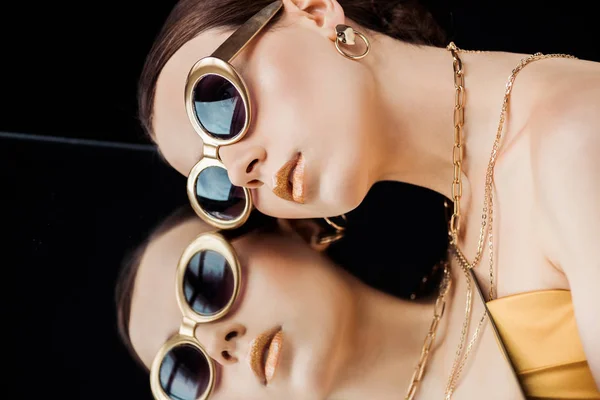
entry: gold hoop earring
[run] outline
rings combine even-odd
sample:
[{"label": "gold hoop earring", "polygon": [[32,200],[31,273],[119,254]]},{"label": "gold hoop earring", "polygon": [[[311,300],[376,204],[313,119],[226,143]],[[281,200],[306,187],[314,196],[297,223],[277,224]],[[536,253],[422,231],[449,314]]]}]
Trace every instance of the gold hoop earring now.
[{"label": "gold hoop earring", "polygon": [[326,217],[324,218],[325,222],[336,230],[336,231],[341,232],[345,230],[347,225],[347,218],[345,214],[335,217]]},{"label": "gold hoop earring", "polygon": [[326,250],[331,244],[336,242],[343,238],[346,230],[347,222],[347,217],[343,214],[339,216],[320,219],[307,219],[279,220],[280,225],[284,231],[295,232],[308,244],[315,250],[320,251]]},{"label": "gold hoop earring", "polygon": [[334,231],[329,233],[325,232],[319,232],[314,235],[311,239],[311,244],[314,248],[316,247],[323,246],[327,247],[331,244],[338,241],[344,237],[345,232],[347,224],[347,218],[345,214],[335,217],[325,217],[324,220],[326,223],[334,229]]},{"label": "gold hoop earring", "polygon": [[[338,52],[343,56],[349,59],[354,60],[358,60],[363,58],[367,56],[370,51],[370,43],[367,37],[361,33],[355,30],[349,26],[340,24],[335,27],[336,33],[335,46]],[[355,39],[357,36],[365,43],[366,47],[365,51],[361,54],[356,55],[347,52],[340,46],[343,45],[354,46],[356,43]]]}]

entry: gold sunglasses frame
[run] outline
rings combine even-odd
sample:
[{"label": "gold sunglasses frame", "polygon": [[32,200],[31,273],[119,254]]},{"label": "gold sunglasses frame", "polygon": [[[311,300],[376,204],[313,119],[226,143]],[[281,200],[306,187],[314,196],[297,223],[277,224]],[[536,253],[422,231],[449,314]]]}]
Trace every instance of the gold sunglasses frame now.
[{"label": "gold sunglasses frame", "polygon": [[[177,346],[186,345],[192,346],[204,355],[209,366],[209,382],[206,390],[197,400],[207,400],[213,391],[216,378],[216,370],[214,361],[203,346],[195,337],[195,330],[198,325],[220,319],[230,311],[239,296],[241,283],[241,265],[233,247],[222,234],[214,232],[200,234],[184,251],[178,262],[176,278],[176,295],[178,305],[183,317],[178,333],[167,341],[161,348],[154,359],[150,371],[151,390],[155,400],[172,400],[163,390],[160,381],[160,368],[166,355]],[[234,282],[234,291],[230,300],[222,310],[215,314],[208,316],[202,316],[195,312],[185,300],[184,289],[184,278],[187,267],[192,258],[201,251],[215,251],[225,258],[232,270]]]},{"label": "gold sunglasses frame", "polygon": [[[243,225],[248,219],[253,208],[252,198],[249,188],[243,187],[246,203],[241,215],[231,220],[224,220],[214,217],[202,208],[196,198],[195,186],[198,176],[206,169],[212,167],[218,167],[226,169],[219,155],[219,147],[233,144],[241,140],[245,136],[251,125],[252,115],[252,106],[247,86],[242,77],[230,63],[272,19],[283,7],[282,1],[275,1],[263,9],[246,22],[222,43],[211,55],[196,62],[189,72],[185,89],[185,105],[187,114],[195,130],[203,141],[202,159],[192,168],[188,177],[187,186],[188,198],[197,215],[211,225],[223,229],[232,229]],[[240,133],[228,140],[217,139],[204,128],[197,118],[194,106],[194,89],[199,80],[208,75],[217,75],[229,81],[239,93],[244,104],[246,115],[244,125]]]}]

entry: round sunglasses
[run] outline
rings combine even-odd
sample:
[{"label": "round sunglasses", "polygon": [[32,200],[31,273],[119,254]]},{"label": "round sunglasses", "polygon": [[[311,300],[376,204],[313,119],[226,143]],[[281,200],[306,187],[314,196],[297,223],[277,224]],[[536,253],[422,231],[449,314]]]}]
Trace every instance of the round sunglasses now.
[{"label": "round sunglasses", "polygon": [[213,390],[216,378],[215,362],[194,335],[196,327],[200,324],[215,321],[225,316],[235,303],[240,291],[241,279],[241,269],[239,260],[230,242],[244,233],[240,232],[233,236],[217,232],[201,234],[185,249],[179,261],[176,276],[176,296],[178,305],[183,317],[178,333],[169,339],[158,352],[151,367],[151,389],[155,400],[207,400]]},{"label": "round sunglasses", "polygon": [[238,227],[246,222],[253,208],[251,195],[249,188],[234,186],[228,176],[227,171],[219,156],[219,147],[233,144],[241,140],[248,131],[251,122],[252,108],[247,86],[241,76],[230,63],[267,24],[276,15],[283,5],[281,1],[276,1],[261,10],[232,34],[213,54],[198,61],[192,68],[188,76],[185,91],[185,103],[188,116],[195,130],[203,140],[203,148],[202,159],[194,166],[189,175],[187,183],[187,191],[190,202],[196,213],[208,223],[221,229],[230,229]]},{"label": "round sunglasses", "polygon": [[207,400],[214,389],[216,378],[215,362],[195,336],[196,327],[200,324],[214,322],[226,316],[236,304],[242,286],[242,271],[240,262],[236,252],[231,243],[245,235],[261,230],[268,231],[275,230],[278,224],[288,222],[293,230],[309,245],[319,251],[323,251],[332,243],[338,240],[344,233],[345,216],[329,220],[325,225],[321,220],[278,220],[254,211],[246,224],[238,229],[204,233],[195,238],[184,250],[178,262],[176,274],[176,300],[183,318],[178,332],[164,343],[155,357],[150,370],[150,377],[152,394],[156,400]]}]

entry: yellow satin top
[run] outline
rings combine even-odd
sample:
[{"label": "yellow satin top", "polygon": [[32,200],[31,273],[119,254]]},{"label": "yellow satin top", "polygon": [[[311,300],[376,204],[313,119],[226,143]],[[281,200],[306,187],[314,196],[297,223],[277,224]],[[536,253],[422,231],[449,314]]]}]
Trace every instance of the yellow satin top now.
[{"label": "yellow satin top", "polygon": [[597,388],[587,362],[578,333],[570,291],[566,290],[543,290],[509,296],[493,300],[487,303],[488,309],[498,329],[500,336],[515,367],[525,393],[528,399],[600,399],[600,392]]}]

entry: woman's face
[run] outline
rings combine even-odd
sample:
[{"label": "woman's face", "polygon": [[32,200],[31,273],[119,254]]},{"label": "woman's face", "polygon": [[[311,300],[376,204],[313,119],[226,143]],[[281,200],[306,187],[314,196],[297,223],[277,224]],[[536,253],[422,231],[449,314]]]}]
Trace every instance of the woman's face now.
[{"label": "woman's face", "polygon": [[[260,399],[319,399],[326,398],[352,348],[349,334],[355,330],[355,316],[352,291],[345,274],[295,236],[283,234],[250,234],[232,242],[242,266],[242,288],[236,304],[224,319],[198,325],[195,332],[196,337],[215,361],[218,379],[211,399],[243,400]],[[178,260],[185,247],[200,233],[207,230],[206,225],[194,218],[180,225],[151,242],[141,261],[132,301],[130,328],[132,344],[144,363],[149,367],[160,348],[178,329],[182,321],[182,315],[175,297],[175,279]],[[278,327],[282,328],[283,339],[279,361],[272,379],[266,387],[252,369],[249,354],[251,343],[262,334],[271,332]]]},{"label": "woman's face", "polygon": [[[334,35],[334,28],[321,26],[306,14],[285,2],[284,15],[275,28],[258,36],[232,63],[247,83],[253,108],[252,124],[246,136],[238,143],[220,148],[220,155],[234,185],[251,187],[255,206],[265,214],[285,218],[323,217],[339,215],[355,208],[363,199],[375,180],[376,159],[373,155],[383,123],[378,116],[380,109],[372,73],[364,63],[349,60],[338,54],[330,37]],[[209,55],[232,33],[210,29],[184,45],[165,66],[158,80],[153,121],[156,141],[166,160],[185,176],[202,156],[202,141],[191,125],[184,106],[184,88],[190,68],[201,58]],[[284,165],[299,154],[304,158],[304,172],[301,184],[305,193],[303,203],[283,199],[273,194],[274,178]],[[344,23],[342,11],[340,23]]]}]

